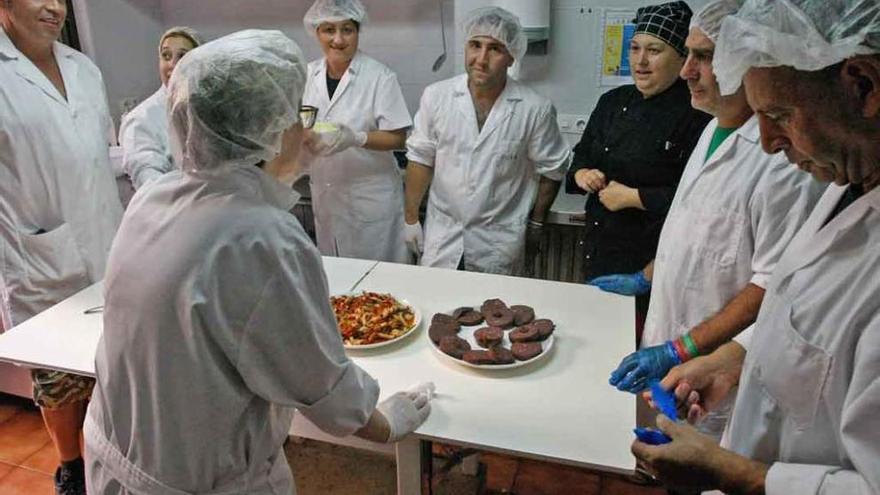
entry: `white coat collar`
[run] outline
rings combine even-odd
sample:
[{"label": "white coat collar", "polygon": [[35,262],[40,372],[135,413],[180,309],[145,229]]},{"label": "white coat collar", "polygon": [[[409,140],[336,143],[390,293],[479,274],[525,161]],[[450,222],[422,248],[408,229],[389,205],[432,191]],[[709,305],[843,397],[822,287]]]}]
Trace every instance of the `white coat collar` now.
[{"label": "white coat collar", "polygon": [[287,211],[291,210],[299,200],[300,195],[290,187],[283,184],[257,166],[228,166],[224,168],[184,172],[188,175],[210,183],[222,184],[242,194],[261,199],[272,206]]},{"label": "white coat collar", "polygon": [[480,146],[493,132],[501,123],[509,119],[515,112],[516,103],[524,99],[519,83],[515,79],[508,77],[505,87],[494,104],[490,114],[482,129],[478,131],[476,116],[476,112],[468,85],[468,74],[461,74],[453,83],[453,97],[459,111],[474,127],[474,131],[477,137],[474,147]]},{"label": "white coat collar", "polygon": [[[42,72],[19,50],[15,46],[4,29],[0,29],[0,57],[6,60],[16,60],[15,69],[18,75],[34,84],[50,97],[60,103],[64,104],[68,102]],[[71,94],[71,88],[70,83],[76,75],[77,65],[71,60],[78,52],[56,41],[53,45],[53,51],[66,86],[69,101]]]},{"label": "white coat collar", "polygon": [[784,283],[793,273],[824,255],[837,238],[859,223],[867,215],[873,211],[880,211],[880,186],[866,193],[855,201],[829,221],[828,217],[834,210],[846,191],[847,187],[830,184],[807,221],[802,227],[797,239],[789,248],[777,267],[780,283]]},{"label": "white coat collar", "polygon": [[363,61],[363,56],[359,50],[355,55],[346,71],[343,75],[337,88],[331,98],[328,92],[325,82],[327,65],[326,58],[322,58],[318,64],[316,64],[311,73],[313,84],[317,84],[319,93],[326,104],[326,109],[319,109],[322,116],[327,116],[332,108],[345,92],[351,81],[362,71]]}]

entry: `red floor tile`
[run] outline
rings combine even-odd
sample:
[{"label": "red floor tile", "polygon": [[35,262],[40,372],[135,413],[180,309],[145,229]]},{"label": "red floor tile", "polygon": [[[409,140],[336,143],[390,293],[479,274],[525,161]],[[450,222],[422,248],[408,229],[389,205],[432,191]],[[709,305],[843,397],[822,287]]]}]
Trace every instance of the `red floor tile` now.
[{"label": "red floor tile", "polygon": [[29,468],[49,475],[53,475],[60,462],[57,452],[51,440],[39,450],[22,462],[21,466]]},{"label": "red floor tile", "polygon": [[17,465],[44,447],[50,439],[45,429],[40,413],[35,411],[23,410],[0,424],[0,461]]},{"label": "red floor tile", "polygon": [[4,462],[0,462],[0,479],[1,479],[11,471],[16,468],[16,466]]},{"label": "red floor tile", "polygon": [[1,423],[11,418],[24,408],[25,403],[23,399],[6,394],[0,393],[0,423]]},{"label": "red floor tile", "polygon": [[25,468],[17,467],[1,478],[0,479],[0,492],[4,495],[55,495],[53,477]]},{"label": "red floor tile", "polygon": [[519,464],[518,460],[512,457],[489,453],[480,453],[480,460],[485,466],[485,488],[487,492],[494,493],[507,493],[512,491]]}]

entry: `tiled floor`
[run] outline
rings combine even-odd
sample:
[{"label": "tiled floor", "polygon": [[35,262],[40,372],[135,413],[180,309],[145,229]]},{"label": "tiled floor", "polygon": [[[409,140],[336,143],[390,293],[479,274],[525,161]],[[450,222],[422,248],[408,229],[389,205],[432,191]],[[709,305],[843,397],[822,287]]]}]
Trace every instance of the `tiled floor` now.
[{"label": "tiled floor", "polygon": [[[622,476],[606,475],[586,470],[491,454],[482,454],[480,474],[476,477],[463,474],[457,469],[437,480],[435,495],[451,495],[512,493],[520,495],[665,495],[665,490],[633,484]],[[317,442],[307,442],[287,445],[287,455],[297,482],[299,495],[325,495],[357,493],[361,495],[387,495],[393,493],[395,484],[395,470],[393,458]],[[58,460],[39,413],[29,401],[0,393],[0,495],[54,495],[52,477]]]},{"label": "tiled floor", "polygon": [[31,401],[0,393],[0,492],[4,495],[54,495],[52,475],[58,463],[58,459],[42,421],[39,411],[33,406]]}]

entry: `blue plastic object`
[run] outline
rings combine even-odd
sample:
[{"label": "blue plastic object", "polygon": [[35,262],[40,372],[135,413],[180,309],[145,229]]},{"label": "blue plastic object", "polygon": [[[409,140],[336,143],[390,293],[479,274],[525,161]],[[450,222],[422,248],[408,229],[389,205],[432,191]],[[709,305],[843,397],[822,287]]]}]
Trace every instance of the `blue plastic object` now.
[{"label": "blue plastic object", "polygon": [[[664,390],[657,380],[651,383],[652,400],[659,410],[662,413],[674,421],[677,420],[676,398],[672,392]],[[671,442],[673,440],[661,431],[645,428],[635,428],[634,432],[639,440],[650,445],[660,445]]]},{"label": "blue plastic object", "polygon": [[638,439],[642,442],[651,445],[662,445],[671,442],[671,438],[660,431],[654,430],[652,429],[639,427],[633,430]]}]

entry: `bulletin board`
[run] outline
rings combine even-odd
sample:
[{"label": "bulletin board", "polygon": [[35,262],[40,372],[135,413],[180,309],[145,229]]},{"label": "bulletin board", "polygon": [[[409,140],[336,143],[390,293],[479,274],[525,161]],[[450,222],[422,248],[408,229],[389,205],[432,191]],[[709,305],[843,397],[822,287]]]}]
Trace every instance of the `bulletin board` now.
[{"label": "bulletin board", "polygon": [[599,77],[598,86],[603,87],[612,87],[632,83],[632,77],[628,58],[629,52],[628,48],[636,27],[632,21],[636,15],[636,9],[616,9],[609,8],[603,9],[601,31],[603,49],[598,54]]}]

